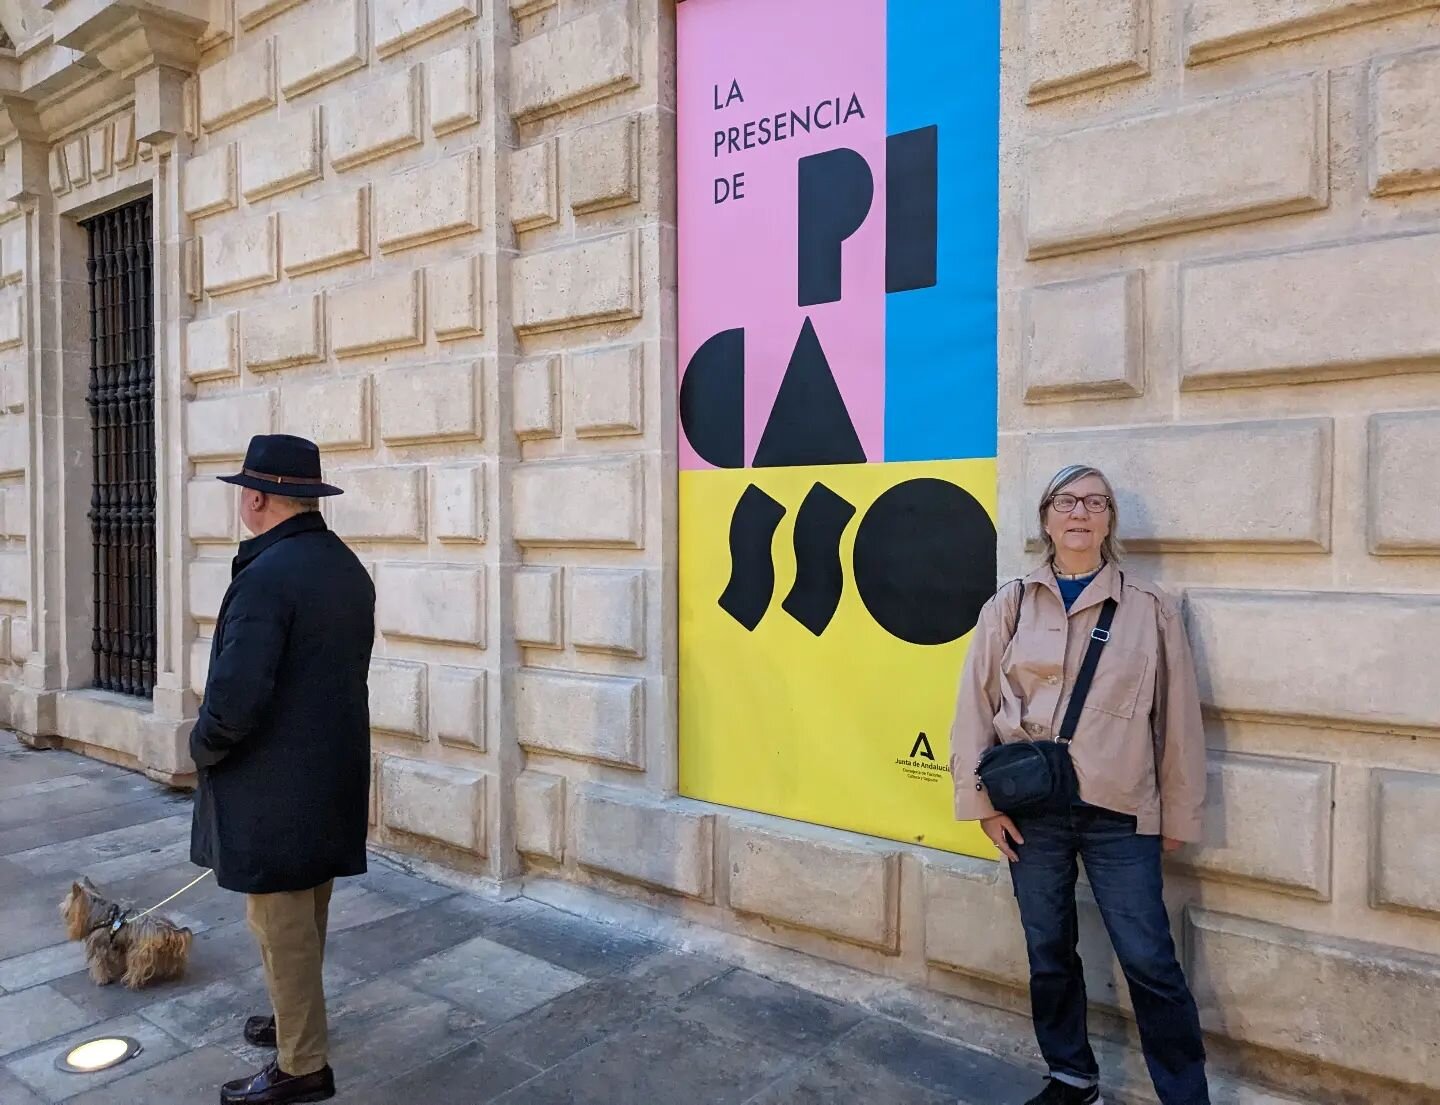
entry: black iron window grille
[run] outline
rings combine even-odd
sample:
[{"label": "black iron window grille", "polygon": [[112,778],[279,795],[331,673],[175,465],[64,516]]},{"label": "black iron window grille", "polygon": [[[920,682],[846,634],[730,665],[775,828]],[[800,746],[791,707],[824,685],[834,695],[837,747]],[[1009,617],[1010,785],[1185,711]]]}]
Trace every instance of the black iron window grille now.
[{"label": "black iron window grille", "polygon": [[84,222],[89,238],[88,269],[91,327],[88,402],[91,417],[93,461],[91,520],[94,588],[92,649],[95,663],[94,686],[129,695],[150,697],[155,683],[156,655],[155,507],[156,476],[154,422],[152,212],[148,197]]}]

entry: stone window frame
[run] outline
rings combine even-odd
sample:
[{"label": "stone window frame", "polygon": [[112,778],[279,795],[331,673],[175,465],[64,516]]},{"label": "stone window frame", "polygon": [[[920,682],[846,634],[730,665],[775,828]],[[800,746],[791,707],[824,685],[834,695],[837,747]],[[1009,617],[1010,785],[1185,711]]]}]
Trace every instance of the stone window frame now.
[{"label": "stone window frame", "polygon": [[[26,224],[26,355],[31,394],[25,411],[30,439],[28,466],[31,650],[11,706],[23,729],[43,742],[59,743],[61,737],[139,767],[153,778],[182,785],[190,780],[187,740],[198,702],[189,687],[189,651],[196,630],[186,614],[184,484],[190,465],[184,450],[182,405],[189,392],[180,360],[180,336],[193,308],[183,286],[184,250],[191,232],[180,194],[180,171],[189,143],[171,140],[146,149],[129,169],[96,186],[57,196],[50,189],[20,200]],[[147,196],[152,200],[156,496],[156,683],[151,701],[93,688],[94,659],[91,648],[94,590],[89,509],[93,456],[87,392],[90,363],[88,243],[84,220]]]}]

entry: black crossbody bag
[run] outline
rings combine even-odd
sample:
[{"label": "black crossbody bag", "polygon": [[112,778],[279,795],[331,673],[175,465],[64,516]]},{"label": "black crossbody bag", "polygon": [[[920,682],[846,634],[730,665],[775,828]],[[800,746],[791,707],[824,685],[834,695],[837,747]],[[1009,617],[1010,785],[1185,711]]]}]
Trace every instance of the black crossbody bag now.
[{"label": "black crossbody bag", "polygon": [[[976,789],[986,792],[992,805],[998,812],[1010,815],[1068,808],[1079,791],[1069,750],[1102,652],[1110,637],[1110,630],[1118,605],[1113,597],[1104,601],[1097,624],[1092,632],[1058,736],[1052,741],[1023,740],[994,746],[983,755],[976,768]],[[1020,604],[1017,608],[1016,624],[1018,628],[1024,593],[1022,582]]]}]

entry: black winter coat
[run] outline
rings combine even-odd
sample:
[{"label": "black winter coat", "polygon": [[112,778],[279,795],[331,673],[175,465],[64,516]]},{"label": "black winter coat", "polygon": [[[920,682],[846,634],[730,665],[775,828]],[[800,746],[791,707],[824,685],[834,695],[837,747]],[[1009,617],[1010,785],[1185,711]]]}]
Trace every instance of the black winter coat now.
[{"label": "black winter coat", "polygon": [[368,672],[374,636],[374,587],[362,564],[316,513],[303,513],[240,545],[215,629],[205,696],[188,743],[199,773],[192,825],[191,862],[214,869],[218,884],[233,891],[256,894],[304,890],[334,878],[365,873],[371,764],[368,699]]}]

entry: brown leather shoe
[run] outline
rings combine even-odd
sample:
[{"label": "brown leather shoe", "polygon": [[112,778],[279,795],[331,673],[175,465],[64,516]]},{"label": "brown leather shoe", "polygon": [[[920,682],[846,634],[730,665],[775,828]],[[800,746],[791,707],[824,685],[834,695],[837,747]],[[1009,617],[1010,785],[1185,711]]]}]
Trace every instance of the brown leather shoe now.
[{"label": "brown leather shoe", "polygon": [[251,1016],[245,1022],[243,1034],[246,1041],[255,1047],[272,1048],[277,1047],[276,1025],[274,1015],[266,1016]]},{"label": "brown leather shoe", "polygon": [[334,1097],[336,1093],[332,1069],[327,1065],[316,1073],[300,1076],[289,1075],[280,1070],[277,1063],[272,1063],[255,1075],[227,1083],[222,1087],[220,1097],[221,1105],[290,1105],[294,1103],[320,1102]]}]

